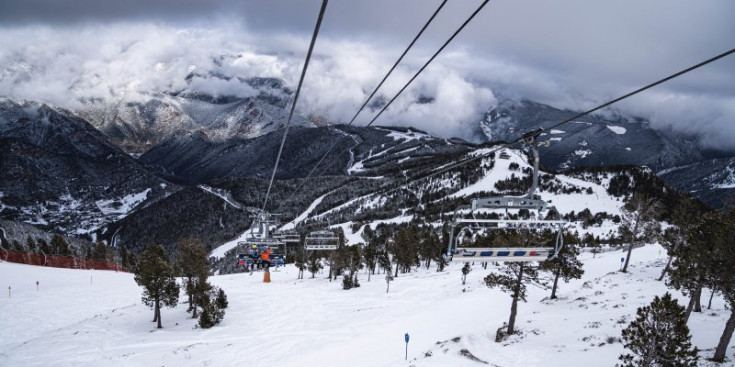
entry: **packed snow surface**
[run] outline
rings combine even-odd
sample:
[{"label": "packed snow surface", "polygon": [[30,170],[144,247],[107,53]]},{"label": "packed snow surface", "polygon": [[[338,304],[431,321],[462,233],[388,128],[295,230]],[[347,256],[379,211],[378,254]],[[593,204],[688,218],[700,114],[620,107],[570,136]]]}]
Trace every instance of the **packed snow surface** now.
[{"label": "packed snow surface", "polygon": [[[474,266],[464,287],[461,283],[461,264],[453,264],[443,272],[423,269],[400,275],[391,283],[387,294],[384,275],[373,275],[369,283],[365,271],[360,272],[361,287],[347,291],[341,289],[341,281],[329,283],[324,272],[313,279],[296,280],[296,269],[290,266],[272,272],[272,284],[262,283],[262,273],[214,276],[209,279],[228,293],[229,307],[223,323],[209,330],[199,329],[186,311],[187,304],[161,310],[164,329],[155,329],[151,310],[140,302],[141,291],[130,274],[107,271],[71,270],[0,263],[0,278],[11,287],[11,296],[0,301],[0,366],[157,366],[475,366],[486,365],[467,358],[468,353],[492,366],[613,366],[624,347],[615,339],[633,318],[638,307],[649,304],[655,296],[669,291],[663,282],[655,281],[665,263],[665,251],[655,244],[634,250],[628,274],[619,273],[621,251],[581,255],[586,271],[583,279],[560,285],[559,300],[548,300],[549,290],[529,286],[528,303],[520,303],[517,324],[522,332],[502,343],[494,343],[495,331],[508,319],[511,300],[508,295],[483,285],[483,278],[494,269]],[[702,350],[701,366],[711,365],[704,358],[711,356],[730,313],[720,296],[715,297],[712,310],[693,314],[689,322],[694,344]],[[408,361],[404,361],[404,334],[409,332]],[[682,305],[687,300],[678,292],[672,291]],[[726,355],[732,360],[735,349],[731,346]]]}]

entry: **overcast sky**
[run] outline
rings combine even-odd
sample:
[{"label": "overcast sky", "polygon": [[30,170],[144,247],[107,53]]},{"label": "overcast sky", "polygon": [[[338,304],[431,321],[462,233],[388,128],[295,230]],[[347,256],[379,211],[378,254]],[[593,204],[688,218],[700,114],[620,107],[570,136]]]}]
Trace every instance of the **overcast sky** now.
[{"label": "overcast sky", "polygon": [[[474,122],[503,96],[528,98],[563,108],[588,108],[735,47],[735,0],[622,0],[610,1],[568,0],[491,0],[478,16],[378,123],[411,125],[444,136],[464,136]],[[146,94],[194,87],[216,94],[250,95],[252,91],[243,83],[195,79],[188,86],[184,78],[190,71],[247,77],[260,76],[280,77],[295,86],[321,2],[317,0],[169,0],[159,1],[127,0],[109,1],[87,0],[9,0],[0,2],[0,96],[41,101],[73,108],[85,97],[144,99]],[[348,119],[441,1],[437,0],[332,0],[329,4],[304,87],[302,112],[323,114],[337,121]],[[647,118],[658,128],[670,128],[695,134],[709,147],[735,149],[735,56],[731,56],[615,106],[618,111]],[[482,0],[450,0],[381,95],[389,98],[479,4]],[[435,98],[431,104],[416,104],[419,95]],[[212,60],[221,55],[228,55],[217,64]],[[370,121],[366,114],[357,123]]]}]

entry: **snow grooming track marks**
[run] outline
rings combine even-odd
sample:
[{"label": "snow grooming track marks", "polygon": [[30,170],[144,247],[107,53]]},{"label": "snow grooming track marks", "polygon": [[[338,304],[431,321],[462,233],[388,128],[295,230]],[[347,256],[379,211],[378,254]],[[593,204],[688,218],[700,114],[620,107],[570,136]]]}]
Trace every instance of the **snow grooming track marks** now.
[{"label": "snow grooming track marks", "polygon": [[[152,365],[199,366],[203,365],[232,366],[245,364],[283,366],[478,366],[482,364],[459,354],[464,349],[490,366],[613,366],[624,347],[617,342],[607,343],[608,337],[619,337],[621,331],[634,316],[637,307],[650,303],[654,296],[670,291],[682,303],[688,300],[678,292],[668,290],[663,283],[655,281],[665,263],[665,251],[655,244],[634,250],[629,274],[618,273],[620,252],[580,255],[587,271],[582,279],[560,285],[559,300],[548,301],[549,290],[529,287],[529,303],[519,303],[518,325],[522,333],[500,344],[494,342],[495,332],[507,319],[511,299],[504,293],[486,288],[482,280],[493,269],[483,270],[477,265],[468,276],[467,285],[461,286],[460,267],[452,265],[445,272],[437,273],[434,268],[400,275],[391,285],[391,292],[386,295],[381,273],[367,283],[365,271],[360,272],[361,287],[344,292],[338,282],[328,282],[325,272],[312,279],[296,280],[297,270],[292,266],[283,267],[267,286],[260,277],[243,274],[213,276],[209,280],[227,292],[230,304],[222,324],[207,330],[195,328],[196,320],[190,319],[184,304],[162,310],[164,329],[156,330],[151,310],[140,303],[141,290],[127,273],[59,269],[0,263],[0,277],[13,285],[13,298],[0,301],[0,330],[0,366],[55,366],[61,361],[73,366],[95,366],[102,362],[107,366],[145,366]],[[693,314],[690,323],[694,345],[704,350],[701,356],[710,357],[729,314],[721,297],[715,297],[712,310]],[[410,332],[409,363],[404,361],[403,333]],[[461,340],[441,346],[436,343],[457,337]],[[730,359],[735,351],[735,345],[727,350]],[[35,291],[35,280],[40,280],[41,290]]]}]

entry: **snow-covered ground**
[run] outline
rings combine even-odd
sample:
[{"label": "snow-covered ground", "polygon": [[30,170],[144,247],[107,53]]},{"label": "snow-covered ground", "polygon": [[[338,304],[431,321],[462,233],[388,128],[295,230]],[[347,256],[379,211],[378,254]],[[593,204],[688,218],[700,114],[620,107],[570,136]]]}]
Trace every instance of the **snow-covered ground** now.
[{"label": "snow-covered ground", "polygon": [[[402,275],[392,282],[388,294],[383,275],[375,275],[370,282],[362,271],[360,288],[343,291],[340,282],[329,282],[322,273],[315,279],[296,280],[296,270],[291,266],[273,272],[273,283],[263,284],[261,273],[213,276],[211,282],[225,289],[230,299],[224,323],[209,330],[198,329],[185,311],[186,304],[162,311],[164,329],[155,330],[151,310],[140,303],[140,291],[131,274],[100,271],[59,269],[0,263],[0,279],[12,287],[12,296],[0,301],[0,366],[158,366],[483,366],[463,355],[472,355],[492,366],[613,366],[624,347],[618,342],[608,343],[608,337],[619,337],[622,329],[633,319],[636,309],[668,291],[664,284],[655,280],[663,267],[665,252],[653,245],[634,250],[629,274],[618,273],[621,252],[582,255],[586,272],[583,279],[560,285],[559,300],[548,301],[549,290],[529,286],[529,302],[519,304],[518,324],[522,333],[501,344],[493,342],[496,330],[508,319],[511,299],[507,294],[484,286],[481,279],[491,271],[475,266],[465,286],[461,285],[459,263],[438,274],[433,268]],[[694,344],[703,350],[701,356],[710,358],[729,314],[720,296],[715,298],[712,310],[693,314],[690,320]],[[409,360],[404,362],[404,335],[410,333]],[[733,361],[735,348],[731,347],[727,356]],[[672,292],[683,303],[687,300],[677,292]],[[40,281],[40,290],[36,291],[35,280]]]}]

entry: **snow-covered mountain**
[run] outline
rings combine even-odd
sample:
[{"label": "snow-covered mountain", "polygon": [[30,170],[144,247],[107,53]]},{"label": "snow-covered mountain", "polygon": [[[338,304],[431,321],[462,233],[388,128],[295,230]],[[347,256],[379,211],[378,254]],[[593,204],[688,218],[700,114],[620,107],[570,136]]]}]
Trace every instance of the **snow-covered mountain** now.
[{"label": "snow-covered mountain", "polygon": [[[329,151],[330,153],[320,165],[317,176],[351,175],[378,175],[381,170],[392,170],[396,164],[413,163],[420,160],[436,159],[443,155],[455,152],[467,152],[470,148],[466,142],[436,138],[416,129],[377,127],[368,128],[339,125],[334,127],[305,128],[296,126],[290,129],[277,175],[277,179],[290,179],[306,177],[319,160]],[[141,156],[140,161],[152,166],[160,167],[163,171],[188,184],[196,184],[223,177],[270,177],[284,132],[278,131],[251,139],[235,138],[219,141],[201,133],[195,133],[166,140]]]},{"label": "snow-covered mountain", "polygon": [[732,201],[735,196],[735,158],[719,158],[703,160],[689,165],[676,167],[659,172],[658,175],[664,179],[671,182],[676,182],[679,189],[685,192],[689,192],[709,204],[716,207],[723,205],[732,205]]},{"label": "snow-covered mountain", "polygon": [[[651,128],[648,122],[638,119],[620,117],[611,119],[595,115],[585,117],[544,133],[544,140],[550,143],[541,161],[547,166],[557,170],[586,166],[644,165],[657,170],[698,162],[703,159],[703,153],[695,138]],[[488,110],[480,124],[485,138],[489,141],[508,141],[516,139],[520,133],[568,119],[576,115],[578,111],[562,110],[546,105],[526,100],[516,101],[506,100]]]},{"label": "snow-covered mountain", "polygon": [[[70,234],[104,233],[103,238],[110,240],[117,231],[129,240],[138,236],[145,223],[164,219],[175,227],[182,223],[190,223],[182,232],[201,235],[204,230],[193,225],[198,222],[190,211],[213,214],[219,199],[193,186],[183,191],[177,184],[191,185],[208,184],[231,193],[246,206],[262,206],[263,179],[269,177],[283,134],[272,121],[282,120],[289,91],[274,79],[250,79],[255,95],[246,98],[212,97],[188,90],[163,97],[172,104],[148,101],[151,110],[124,107],[150,119],[126,125],[126,119],[110,118],[100,132],[74,112],[29,102],[18,103],[3,98],[0,113],[0,138],[4,139],[2,163],[3,173],[12,179],[2,181],[0,189],[0,213],[3,219],[33,223]],[[408,128],[327,126],[317,127],[300,117],[298,124],[291,129],[276,178],[285,181],[278,184],[272,209],[286,212],[284,219],[295,218],[317,198],[331,190],[338,190],[320,208],[352,198],[429,173],[437,167],[454,162],[490,145],[475,145],[456,139],[437,138],[419,130]],[[701,165],[703,155],[691,141],[663,136],[642,122],[605,121],[595,117],[570,124],[563,129],[548,131],[541,137],[552,144],[542,148],[541,161],[547,168],[556,169],[617,164],[648,164],[653,167],[666,167],[677,162],[688,162],[687,170],[672,170],[663,176],[674,186],[693,193],[716,207],[730,193],[731,177],[725,167]],[[519,104],[503,105],[490,112],[483,126],[492,139],[506,139],[543,121],[556,121],[572,113],[526,101]],[[273,110],[267,114],[256,113],[254,120],[228,120],[225,114],[194,114],[193,104],[202,104],[214,109],[249,105],[262,112],[266,105]],[[248,226],[247,215],[226,215],[222,212],[215,217],[232,219],[211,222],[226,231],[208,241],[208,245],[216,246]],[[291,195],[331,145],[334,149],[316,172],[304,189],[308,194]],[[117,146],[126,142],[140,148],[147,144],[152,146],[137,160],[126,154]],[[469,165],[461,170],[465,181],[476,179],[481,175],[480,166]],[[171,234],[162,238],[155,234],[146,239],[169,244],[174,232],[165,226],[161,230]],[[423,196],[439,200],[448,193],[428,190]],[[179,130],[177,122],[200,121],[189,130]],[[139,216],[126,219],[136,209],[151,206]],[[188,220],[182,220],[181,207],[187,207]],[[121,126],[119,138],[116,144],[114,130]],[[251,131],[237,130],[246,126],[258,128]],[[175,193],[170,201],[156,202]],[[172,108],[176,113],[157,113]],[[188,102],[176,105],[176,99]],[[202,201],[186,202],[195,197]]]},{"label": "snow-covered mountain", "polygon": [[[85,101],[84,107],[76,110],[78,114],[86,119],[103,133],[114,143],[127,152],[140,154],[168,139],[193,133],[203,134],[214,140],[220,141],[235,138],[253,138],[279,129],[286,121],[292,92],[280,79],[266,78],[252,78],[245,80],[238,79],[236,82],[249,87],[252,92],[250,96],[214,95],[191,88],[173,92],[153,94],[145,101],[136,100],[128,101],[124,97],[110,100],[94,99]],[[316,126],[301,115],[296,115],[291,123],[298,126]],[[231,80],[222,76],[210,75],[210,79]],[[316,116],[314,121],[320,122]],[[187,80],[192,80],[193,74]]]},{"label": "snow-covered mountain", "polygon": [[156,176],[107,140],[104,135],[82,119],[69,112],[33,103],[20,104],[3,99],[0,106],[0,218],[22,221],[67,234],[88,234],[107,224],[121,218],[145,201],[166,196],[174,188],[172,184]]},{"label": "snow-covered mountain", "polygon": [[[253,87],[253,96],[244,98],[228,96],[216,97],[191,89],[158,96],[144,103],[132,103],[92,101],[79,114],[85,116],[114,142],[127,151],[139,153],[149,152],[145,161],[167,168],[171,172],[188,172],[183,182],[198,182],[204,179],[221,176],[223,170],[241,175],[264,174],[263,161],[256,161],[255,167],[248,163],[258,154],[252,149],[274,144],[266,142],[265,135],[278,129],[286,118],[291,92],[279,79],[255,78],[238,81]],[[713,157],[712,153],[703,148],[695,137],[669,131],[652,128],[648,122],[638,118],[622,116],[609,118],[599,115],[592,115],[544,133],[542,140],[550,142],[541,162],[551,169],[562,170],[585,166],[644,165],[658,171],[694,164]],[[508,141],[517,138],[520,133],[569,118],[577,113],[526,100],[501,99],[499,103],[490,107],[475,128],[476,140],[482,142]],[[692,192],[714,206],[720,206],[725,192],[707,189]],[[297,114],[294,121],[297,126],[312,127],[326,124],[324,118],[316,115],[305,117]],[[285,171],[290,178],[303,175],[297,163]],[[677,176],[671,175],[668,182],[680,189],[688,191],[686,182],[677,182]],[[316,145],[322,144],[331,137],[323,136],[318,139]],[[197,76],[210,79],[223,78],[217,75]],[[245,163],[233,168],[234,158]],[[196,154],[206,158],[206,162],[202,159],[189,159]],[[176,157],[171,153],[180,153],[188,159]],[[338,170],[331,170],[329,174],[339,174]],[[339,141],[343,137],[331,136]],[[303,141],[313,141],[308,136]],[[349,159],[344,154],[339,159]]]}]

